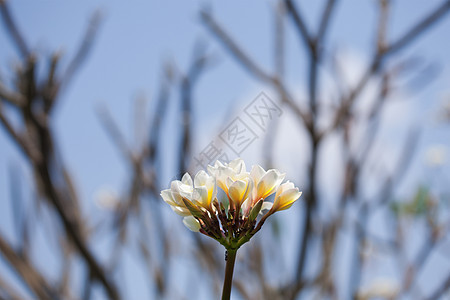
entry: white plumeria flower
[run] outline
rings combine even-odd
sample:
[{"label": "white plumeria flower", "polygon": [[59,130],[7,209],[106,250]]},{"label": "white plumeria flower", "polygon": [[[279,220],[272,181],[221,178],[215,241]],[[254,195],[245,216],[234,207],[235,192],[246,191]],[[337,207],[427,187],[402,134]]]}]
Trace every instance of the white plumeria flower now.
[{"label": "white plumeria flower", "polygon": [[217,160],[214,166],[208,166],[208,170],[210,174],[216,178],[217,184],[227,195],[234,205],[240,207],[247,198],[251,190],[252,184],[250,179],[249,174],[246,170],[245,162],[239,158],[232,161],[228,164],[224,164]]},{"label": "white plumeria flower", "polygon": [[288,181],[287,182],[281,185],[278,189],[275,196],[274,202],[272,207],[272,211],[278,211],[285,210],[291,207],[296,200],[301,196],[302,192],[299,192],[299,189],[295,187],[293,183]]},{"label": "white plumeria flower", "polygon": [[[171,188],[162,191],[161,195],[165,202],[169,204],[174,212],[185,217],[184,223],[189,229],[198,228],[192,231],[196,231],[200,228],[197,220],[192,215],[191,210],[186,207],[185,201],[189,201],[194,206],[201,207],[207,210],[211,209],[211,202],[216,196],[216,189],[215,178],[209,175],[203,170],[197,173],[193,182],[191,176],[187,173],[184,174],[181,181],[177,180],[171,183]],[[191,217],[193,218],[186,219],[186,217]],[[198,225],[194,225],[196,221]]]},{"label": "white plumeria flower", "polygon": [[[181,181],[176,180],[171,183],[171,188],[160,192],[163,199],[171,206],[174,211],[183,216],[183,224],[192,231],[201,233],[217,241],[225,247],[228,255],[226,269],[225,282],[232,282],[231,276],[237,250],[251,239],[263,226],[267,218],[278,211],[288,209],[301,196],[301,192],[289,181],[281,185],[286,175],[274,169],[266,171],[259,165],[253,166],[251,172],[247,172],[244,161],[239,158],[227,163],[215,162],[214,166],[208,166],[209,176],[203,169],[197,173],[193,180],[188,173],[184,174]],[[219,201],[216,196],[216,183],[227,196],[229,201],[227,209],[225,201]],[[222,294],[222,299],[229,299],[231,289],[229,283]],[[273,203],[265,200],[275,192],[275,197]]]},{"label": "white plumeria flower", "polygon": [[201,170],[196,175],[194,179],[194,186],[193,195],[192,199],[194,203],[199,203],[203,207],[207,209],[211,207],[211,201],[215,198],[217,193],[216,188],[215,177],[208,175],[205,171]]},{"label": "white plumeria flower", "polygon": [[238,179],[233,182],[230,178],[229,176],[228,181],[229,186],[228,190],[228,194],[230,198],[237,207],[240,207],[244,201],[248,198],[248,196],[251,191],[252,187],[252,183],[249,177],[247,176],[244,178]]},{"label": "white plumeria flower", "polygon": [[262,167],[258,165],[253,165],[250,174],[250,176],[253,182],[252,200],[252,204],[254,204],[258,201],[267,197],[276,192],[277,188],[278,188],[285,177],[285,173],[280,173],[277,169],[272,169],[265,171]]},{"label": "white plumeria flower", "polygon": [[[198,231],[217,240],[226,247],[239,247],[250,239],[255,233],[259,231],[267,218],[277,211],[288,209],[301,196],[301,192],[289,181],[281,185],[286,175],[275,169],[266,171],[259,165],[253,166],[251,172],[247,172],[244,161],[238,158],[228,163],[215,162],[214,166],[208,166],[208,173],[202,170],[195,175],[194,179],[187,173],[183,175],[182,179],[173,181],[170,188],[162,191],[161,196],[171,207],[176,213],[184,217],[183,222],[186,227],[193,231]],[[227,196],[229,201],[228,210],[217,198],[217,186],[221,188]],[[275,197],[273,203],[266,201],[266,198],[275,193]],[[258,214],[264,215],[258,221]]]},{"label": "white plumeria flower", "polygon": [[221,188],[227,193],[228,189],[229,178],[234,181],[237,180],[242,179],[248,176],[248,172],[246,172],[246,168],[245,163],[242,159],[239,158],[234,160],[227,164],[222,163],[219,161],[215,162],[214,166],[208,165],[208,171],[211,175],[215,177],[217,182],[217,185]]},{"label": "white plumeria flower", "polygon": [[181,181],[175,181],[177,185],[178,190],[180,191],[181,195],[189,199],[193,198],[192,197],[193,189],[193,182],[191,176],[186,172],[183,176]]},{"label": "white plumeria flower", "polygon": [[190,211],[186,208],[182,198],[185,197],[189,194],[185,192],[186,188],[183,183],[177,180],[171,183],[171,188],[161,191],[161,195],[164,201],[169,204],[173,211],[182,216],[187,216],[191,215]]}]

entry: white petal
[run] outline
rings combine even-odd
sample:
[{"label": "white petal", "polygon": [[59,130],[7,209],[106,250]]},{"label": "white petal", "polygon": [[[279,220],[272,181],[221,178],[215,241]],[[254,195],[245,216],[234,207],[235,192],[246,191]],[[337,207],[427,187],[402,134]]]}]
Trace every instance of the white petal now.
[{"label": "white petal", "polygon": [[192,193],[193,189],[192,185],[187,185],[182,182],[178,180],[171,182],[171,189],[173,194],[179,194],[185,197],[191,198],[190,197]]},{"label": "white petal", "polygon": [[293,189],[289,189],[282,193],[278,199],[275,199],[275,203],[274,204],[276,208],[276,210],[284,210],[290,208],[294,202],[298,200],[302,193],[298,191],[298,187]]},{"label": "white petal", "polygon": [[186,172],[183,176],[181,182],[186,185],[191,186],[193,185],[192,179],[190,175]]},{"label": "white petal", "polygon": [[213,167],[215,166],[208,165],[207,168],[208,172],[211,176],[215,176],[215,175],[217,172],[217,168]]},{"label": "white petal", "polygon": [[208,193],[208,197],[211,199],[215,198],[215,197],[217,193],[215,178],[213,177],[209,177],[205,184],[206,189],[207,187]]},{"label": "white petal", "polygon": [[240,165],[242,161],[242,159],[241,158],[237,158],[233,160],[228,163],[228,167],[232,168],[233,169],[234,169]]},{"label": "white petal", "polygon": [[231,177],[227,177],[225,183],[228,188],[234,183],[234,182]]},{"label": "white petal", "polygon": [[170,189],[162,190],[160,194],[164,201],[170,205],[175,205],[176,203],[173,198],[172,193]]},{"label": "white petal", "polygon": [[244,200],[244,196],[247,190],[247,183],[243,181],[239,180],[237,181],[235,181],[229,188],[229,195],[232,200],[237,204],[239,203],[239,204]]},{"label": "white petal", "polygon": [[273,193],[276,186],[276,183],[279,182],[279,173],[274,170],[269,170],[261,179],[258,184],[257,188],[257,192],[259,197],[266,197]]},{"label": "white petal", "polygon": [[194,181],[194,186],[197,187],[205,185],[206,182],[210,176],[208,176],[208,175],[204,170],[200,170],[195,176]]},{"label": "white petal", "polygon": [[229,163],[228,166],[229,168],[233,169],[234,172],[238,174],[246,171],[245,164],[245,163],[241,158],[237,158]]},{"label": "white petal", "polygon": [[182,197],[186,197],[190,199],[191,197],[191,195],[185,193],[180,190],[180,186],[183,184],[179,181],[173,181],[171,185],[171,190],[173,201],[179,205],[181,205],[183,204]]},{"label": "white petal", "polygon": [[294,184],[292,182],[288,181],[284,183],[277,189],[277,191],[275,197],[276,198],[280,195],[285,191],[289,189],[295,188]]},{"label": "white petal", "polygon": [[198,232],[200,228],[200,225],[198,221],[192,216],[188,216],[184,218],[183,219],[183,224],[189,229],[194,232]]},{"label": "white petal", "polygon": [[241,164],[240,164],[238,169],[236,170],[238,174],[245,172],[246,172],[246,167],[245,163],[241,158]]},{"label": "white petal", "polygon": [[179,215],[184,217],[185,216],[189,216],[191,215],[190,211],[186,208],[178,206],[170,206],[173,211]]},{"label": "white petal", "polygon": [[247,214],[250,206],[252,202],[251,198],[248,198],[242,203],[241,207],[244,214]]},{"label": "white petal", "polygon": [[251,178],[255,181],[254,182],[258,183],[261,179],[266,173],[266,172],[261,166],[257,165],[253,165],[250,174]]},{"label": "white petal", "polygon": [[202,187],[195,188],[192,196],[193,200],[198,202],[205,206],[209,205],[208,192],[207,188],[204,186],[200,186]]},{"label": "white petal", "polygon": [[171,192],[179,193],[180,191],[180,187],[182,184],[182,182],[177,180],[171,182],[171,187],[169,188],[173,191]]},{"label": "white petal", "polygon": [[[275,184],[277,186],[281,184],[281,183],[284,179],[286,175],[286,173],[282,173],[275,169],[271,169],[277,174],[278,177],[277,180]],[[271,171],[270,169],[269,171]]]},{"label": "white petal", "polygon": [[193,191],[193,189],[192,182],[190,185],[186,184],[181,181],[174,181],[171,187],[172,190],[174,194],[178,193],[179,194],[182,196],[190,199]]},{"label": "white petal", "polygon": [[223,167],[221,168],[225,167],[225,163],[224,165],[221,161],[217,160],[215,163],[215,167],[218,168],[220,168]]},{"label": "white petal", "polygon": [[272,208],[273,204],[272,202],[264,201],[262,205],[261,212],[265,210],[270,210]]},{"label": "white petal", "polygon": [[264,182],[266,186],[271,186],[278,180],[279,176],[279,172],[276,171],[276,170],[270,169],[272,170],[268,170],[261,179],[260,182]]}]

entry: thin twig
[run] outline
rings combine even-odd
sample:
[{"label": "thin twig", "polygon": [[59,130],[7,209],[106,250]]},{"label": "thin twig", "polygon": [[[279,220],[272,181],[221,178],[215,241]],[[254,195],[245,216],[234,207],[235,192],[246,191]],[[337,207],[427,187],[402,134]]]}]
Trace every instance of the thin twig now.
[{"label": "thin twig", "polygon": [[19,94],[9,90],[0,82],[0,98],[13,105],[16,107],[23,107],[25,102],[24,98]]},{"label": "thin twig", "polygon": [[268,81],[272,80],[271,76],[270,76],[264,71],[245,53],[238,46],[231,38],[213,18],[209,12],[205,11],[201,11],[200,14],[201,19],[209,30],[222,42],[225,48],[229,49],[231,54],[248,69],[250,73],[263,80],[264,81]]},{"label": "thin twig", "polygon": [[12,17],[6,0],[0,0],[0,13],[2,17],[3,21],[8,33],[13,41],[18,50],[23,58],[29,56],[30,54],[29,48],[26,43],[15,22]]},{"label": "thin twig", "polygon": [[324,38],[326,34],[329,23],[331,19],[332,13],[335,10],[336,0],[328,0],[325,6],[321,19],[318,31],[316,36],[316,40],[321,42]]},{"label": "thin twig", "polygon": [[285,0],[286,7],[287,11],[291,16],[298,31],[300,36],[305,44],[308,51],[312,51],[313,47],[313,42],[310,34],[308,29],[307,28],[303,18],[301,15],[299,8],[294,4],[292,0]]},{"label": "thin twig", "polygon": [[15,270],[23,279],[31,289],[38,298],[43,300],[48,299],[58,299],[56,292],[52,288],[39,271],[34,268],[27,260],[20,256],[15,251],[4,238],[4,237],[0,235],[0,251],[4,257]]},{"label": "thin twig", "polygon": [[383,53],[383,55],[390,55],[395,53],[399,51],[411,43],[424,33],[444,17],[450,10],[450,0],[446,0],[432,12],[407,31],[399,38],[394,42],[391,43]]},{"label": "thin twig", "polygon": [[92,16],[80,45],[75,55],[71,61],[62,78],[61,83],[66,86],[71,80],[75,74],[86,60],[94,42],[98,31],[101,20],[101,15],[100,11],[96,11]]},{"label": "thin twig", "polygon": [[440,299],[441,296],[450,289],[450,273],[445,280],[443,282],[430,296],[425,299],[427,300],[436,300]]},{"label": "thin twig", "polygon": [[303,125],[307,126],[310,122],[310,118],[296,102],[282,81],[278,80],[277,76],[272,76],[265,72],[253,61],[250,58],[222,28],[213,18],[208,12],[202,10],[201,15],[202,19],[207,27],[224,46],[236,60],[244,66],[250,73],[252,75],[261,80],[274,86],[281,95],[282,102],[286,103],[299,118]]}]

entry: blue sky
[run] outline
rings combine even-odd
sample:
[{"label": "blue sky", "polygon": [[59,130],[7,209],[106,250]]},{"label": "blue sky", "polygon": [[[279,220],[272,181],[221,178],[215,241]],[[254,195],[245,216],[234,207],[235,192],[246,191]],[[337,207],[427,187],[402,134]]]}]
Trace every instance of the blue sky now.
[{"label": "blue sky", "polygon": [[[134,98],[143,95],[148,99],[149,112],[157,92],[163,62],[173,61],[182,73],[187,69],[192,56],[193,47],[199,39],[206,40],[211,52],[217,55],[219,62],[202,76],[194,92],[197,136],[197,151],[201,150],[221,128],[221,121],[232,104],[247,103],[262,90],[271,90],[253,79],[231,58],[201,24],[198,13],[202,7],[209,7],[217,19],[256,61],[268,70],[273,70],[273,12],[275,1],[232,1],[232,6],[228,2],[206,1],[58,1],[54,0],[26,1],[10,1],[10,8],[30,46],[36,51],[39,57],[48,57],[55,49],[63,52],[63,65],[67,65],[81,39],[92,12],[99,9],[103,17],[98,36],[87,61],[63,95],[57,109],[54,123],[60,149],[80,191],[86,213],[92,215],[101,213],[93,203],[93,196],[100,186],[108,185],[120,190],[125,188],[127,169],[102,128],[95,110],[100,105],[106,105],[132,145],[133,109]],[[347,0],[340,3],[329,33],[331,50],[341,49],[357,55],[364,62],[370,57],[376,16],[374,1]],[[419,43],[415,43],[410,51],[440,65],[440,76],[414,98],[422,111],[431,116],[438,106],[441,95],[449,90],[450,72],[450,39],[446,38],[450,28],[450,17],[422,37]],[[19,165],[24,175],[24,194],[30,196],[30,175],[16,148],[5,135],[4,131],[0,131],[0,229],[13,240],[12,223],[9,201],[9,178],[8,167],[11,163]],[[419,17],[442,1],[404,0],[393,2],[391,39],[395,39]],[[290,30],[287,36],[287,79],[294,91],[302,92],[306,67],[304,53],[294,31]],[[10,76],[9,69],[18,59],[2,26],[0,32],[0,74],[4,79]],[[322,1],[302,1],[301,6],[310,29],[320,11]],[[424,137],[431,143],[442,143],[450,137],[441,129]],[[176,124],[166,124],[165,143],[170,144],[175,134]],[[175,106],[179,96],[175,93],[171,99],[171,116],[176,118]],[[0,263],[0,273],[6,267]],[[167,180],[173,176],[165,174]]]}]

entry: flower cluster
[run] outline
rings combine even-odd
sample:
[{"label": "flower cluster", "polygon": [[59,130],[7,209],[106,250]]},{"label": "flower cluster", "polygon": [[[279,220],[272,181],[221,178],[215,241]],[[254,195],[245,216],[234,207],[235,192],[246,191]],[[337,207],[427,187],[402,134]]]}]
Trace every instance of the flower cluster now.
[{"label": "flower cluster", "polygon": [[[282,183],[286,175],[275,169],[265,171],[260,165],[254,165],[248,173],[243,159],[236,159],[227,164],[216,161],[214,166],[208,166],[208,173],[203,170],[199,171],[192,180],[191,176],[186,172],[180,181],[176,180],[171,183],[170,189],[162,190],[161,195],[176,213],[184,217],[183,223],[192,231],[198,231],[217,240],[228,249],[237,249],[251,238],[256,232],[260,230],[266,219],[275,212],[287,209],[301,196],[301,192],[289,181]],[[276,194],[272,203],[267,199],[271,194]]]}]

